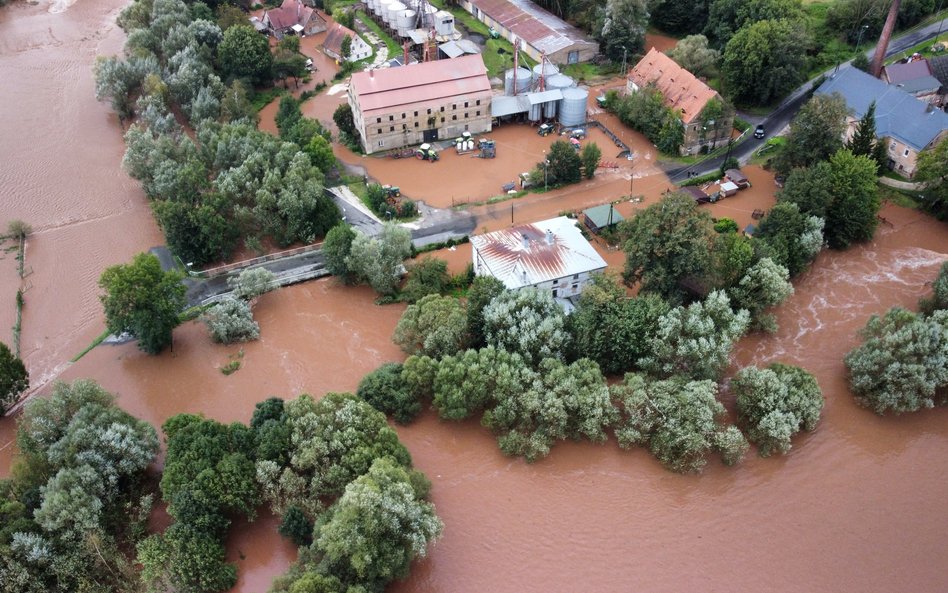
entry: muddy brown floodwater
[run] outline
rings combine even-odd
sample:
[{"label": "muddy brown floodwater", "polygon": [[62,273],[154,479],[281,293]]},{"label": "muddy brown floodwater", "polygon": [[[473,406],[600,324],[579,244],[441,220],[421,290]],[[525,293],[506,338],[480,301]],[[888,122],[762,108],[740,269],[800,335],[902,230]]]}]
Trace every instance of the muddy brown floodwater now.
[{"label": "muddy brown floodwater", "polygon": [[[796,438],[790,456],[765,460],[752,457],[736,469],[711,463],[702,476],[678,476],[663,470],[644,450],[622,451],[614,444],[560,443],[547,459],[533,465],[501,456],[492,437],[477,422],[445,423],[428,411],[414,426],[397,428],[417,464],[433,481],[432,496],[446,525],[444,535],[406,581],[390,588],[397,593],[512,591],[904,591],[936,593],[948,590],[943,553],[948,536],[944,499],[948,480],[948,408],[882,419],[856,406],[846,387],[842,356],[857,343],[856,332],[870,315],[897,304],[912,307],[948,253],[947,227],[913,211],[890,207],[874,242],[841,253],[827,252],[796,283],[797,293],[777,312],[781,328],[775,336],[754,336],[741,341],[734,356],[738,366],[779,360],[805,367],[816,375],[828,399],[824,417],[815,433]],[[36,228],[27,249],[27,265],[33,267],[24,315],[24,356],[36,384],[56,376],[68,380],[89,376],[116,393],[123,408],[157,425],[178,412],[197,412],[222,421],[249,420],[254,404],[265,397],[355,389],[362,375],[384,362],[404,358],[390,338],[403,306],[377,307],[368,288],[343,288],[325,279],[264,295],[255,311],[263,333],[258,343],[227,347],[211,344],[203,327],[193,322],[176,330],[174,350],[151,358],[131,344],[96,348],[74,366],[66,362],[104,328],[95,283],[103,268],[161,242],[143,194],[119,169],[123,146],[115,118],[92,98],[91,66],[96,54],[120,52],[123,37],[112,23],[123,0],[58,1],[53,15],[49,5],[13,5],[0,10],[0,100],[4,106],[0,153],[0,205],[3,219],[24,218]],[[238,593],[258,593],[293,560],[294,550],[275,533],[275,519],[265,514],[252,524],[237,523],[228,540],[228,557],[240,566]],[[629,180],[647,201],[617,205],[625,215],[659,197],[667,182],[662,175],[638,176],[638,167],[598,185],[583,185],[518,202],[517,222],[554,216],[560,211],[628,193]],[[0,262],[0,324],[12,325],[14,292],[20,284],[9,255]],[[14,424],[8,418],[0,422],[0,474],[8,475]],[[506,226],[507,203],[474,209],[479,226]],[[453,270],[464,263],[467,247],[449,253]],[[243,367],[228,377],[218,369],[236,357]],[[721,206],[739,207],[739,197]]]}]

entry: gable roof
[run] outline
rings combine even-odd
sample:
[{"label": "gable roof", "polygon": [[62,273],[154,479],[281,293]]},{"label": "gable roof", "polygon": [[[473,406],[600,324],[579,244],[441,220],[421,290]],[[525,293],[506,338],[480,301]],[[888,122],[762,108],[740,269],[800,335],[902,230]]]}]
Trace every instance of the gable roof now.
[{"label": "gable roof", "polygon": [[357,72],[351,76],[350,93],[357,98],[359,106],[364,115],[376,110],[389,111],[395,107],[406,108],[410,105],[437,101],[456,96],[468,96],[480,94],[486,98],[490,97],[491,89],[482,57],[478,54],[462,56],[451,60],[440,60],[409,65],[394,69],[381,69]]},{"label": "gable roof", "polygon": [[351,37],[353,45],[359,38],[354,31],[338,23],[334,23],[327,33],[323,43],[323,49],[340,57],[342,53],[342,42],[345,37]]},{"label": "gable roof", "polygon": [[[508,289],[516,289],[582,273],[604,269],[608,265],[583,236],[573,220],[566,217],[560,217],[549,220],[514,226],[508,229],[485,234],[472,236],[470,240],[477,256],[478,274],[489,274],[501,280]],[[548,243],[547,232],[552,234]]]},{"label": "gable roof", "polygon": [[929,63],[925,58],[906,63],[897,63],[885,66],[884,70],[886,78],[890,84],[896,84],[932,75],[932,71]]},{"label": "gable roof", "polygon": [[280,30],[290,28],[294,25],[307,23],[311,17],[314,11],[312,8],[305,6],[298,0],[284,0],[280,7],[265,11],[265,16],[268,17],[272,28]]},{"label": "gable roof", "polygon": [[718,93],[699,80],[691,73],[680,66],[670,58],[653,47],[629,72],[628,79],[638,87],[642,88],[653,82],[665,98],[666,105],[680,112],[682,120],[685,124],[691,123],[701,112],[710,100],[718,97]]},{"label": "gable roof", "polygon": [[858,69],[848,66],[822,84],[816,94],[827,95],[835,92],[843,96],[852,115],[858,119],[864,115],[872,101],[876,101],[876,132],[878,136],[895,138],[918,151],[923,150],[945,130],[948,130],[948,114],[939,109],[929,110],[929,105],[893,85],[889,85]]},{"label": "gable roof", "polygon": [[933,74],[944,86],[948,87],[948,55],[944,55],[933,58],[930,62]]},{"label": "gable roof", "polygon": [[623,216],[610,204],[604,204],[583,210],[583,215],[589,220],[598,228],[602,228],[607,226],[614,225],[624,220]]},{"label": "gable roof", "polygon": [[468,0],[472,5],[518,37],[538,50],[551,54],[577,44],[599,47],[597,43],[587,37],[578,29],[528,0]]}]

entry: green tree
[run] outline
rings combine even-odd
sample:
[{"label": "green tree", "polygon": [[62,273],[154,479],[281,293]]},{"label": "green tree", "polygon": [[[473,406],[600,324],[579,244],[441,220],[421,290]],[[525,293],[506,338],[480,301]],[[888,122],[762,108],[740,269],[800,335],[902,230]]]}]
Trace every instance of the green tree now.
[{"label": "green tree", "polygon": [[149,254],[137,254],[131,264],[111,266],[104,271],[98,285],[106,292],[101,297],[109,331],[116,335],[126,332],[139,339],[139,348],[150,354],[157,354],[172,342],[172,331],[180,322],[180,313],[185,304],[185,286],[181,283],[182,275],[177,271],[162,272],[158,258]]},{"label": "green tree", "polygon": [[831,95],[815,95],[800,110],[791,123],[787,141],[775,159],[775,167],[780,173],[789,174],[795,167],[808,167],[828,159],[843,147],[842,137],[845,130],[848,111],[845,101],[841,95],[835,93]]},{"label": "green tree", "polygon": [[627,283],[641,282],[641,291],[655,293],[673,303],[682,302],[688,294],[682,283],[688,280],[704,280],[710,265],[710,254],[716,235],[710,215],[704,210],[700,210],[689,195],[674,193],[620,224],[619,231],[625,245],[626,257],[624,276]]},{"label": "green tree", "polygon": [[642,367],[659,377],[682,376],[697,380],[718,380],[729,363],[729,358],[734,342],[746,333],[750,319],[749,313],[743,309],[736,311],[732,310],[729,299],[723,291],[714,291],[703,301],[698,301],[686,307],[681,306],[673,309],[659,319],[657,331],[651,339],[651,354],[642,361]]},{"label": "green tree", "polygon": [[864,343],[847,354],[845,362],[850,374],[850,384],[858,403],[881,415],[887,412],[913,412],[925,408],[931,408],[945,400],[945,389],[948,385],[948,311],[938,311],[928,318],[897,307],[889,310],[883,317],[872,316],[861,333]]},{"label": "green tree", "polygon": [[682,67],[698,77],[712,76],[717,70],[717,66],[720,59],[720,52],[709,47],[708,38],[701,34],[687,36],[679,41],[675,47],[667,52],[669,56]]},{"label": "green tree", "polygon": [[926,202],[926,207],[942,220],[948,218],[948,139],[943,139],[934,149],[923,151],[919,154],[915,178],[918,181],[924,183],[924,194]]},{"label": "green tree", "polygon": [[231,220],[232,212],[227,203],[219,194],[205,194],[197,204],[189,200],[154,200],[151,205],[171,250],[183,261],[199,266],[226,259],[233,251],[239,232]]},{"label": "green tree", "polygon": [[492,405],[497,401],[521,392],[535,376],[519,354],[489,346],[478,350],[470,350],[436,361],[426,357],[413,357],[406,361],[403,375],[416,392],[424,392],[430,384],[433,397],[433,404],[442,419],[461,420],[479,412]]},{"label": "green tree", "polygon": [[285,138],[291,128],[297,124],[303,118],[300,106],[300,101],[291,95],[288,94],[283,96],[280,100],[277,113],[275,115],[275,123],[280,133],[281,138]]},{"label": "green tree", "polygon": [[347,261],[356,232],[347,223],[341,222],[334,227],[327,233],[323,243],[322,252],[325,257],[326,267],[330,273],[343,279],[347,284],[354,280],[352,272],[349,267]]},{"label": "green tree", "polygon": [[315,547],[323,554],[331,572],[352,577],[352,581],[361,584],[369,590],[382,590],[389,581],[406,577],[413,560],[426,555],[428,545],[440,535],[443,526],[432,504],[418,498],[408,471],[391,459],[377,459],[366,472],[347,486],[343,495],[330,510],[327,518],[321,525]]},{"label": "green tree", "polygon": [[731,465],[739,461],[748,448],[746,441],[735,427],[724,424],[725,409],[716,399],[717,385],[710,380],[690,381],[682,377],[675,377],[665,380],[652,380],[642,375],[629,373],[623,383],[611,387],[613,397],[622,412],[615,433],[621,447],[628,448],[634,445],[646,446],[665,467],[678,473],[697,473],[706,465],[706,455],[713,450],[719,452],[726,464]]},{"label": "green tree", "polygon": [[223,35],[223,39],[218,47],[218,63],[223,74],[229,78],[246,78],[255,83],[263,83],[270,80],[271,69],[273,60],[266,37],[261,35],[248,25],[238,25],[227,28]]},{"label": "green tree", "polygon": [[402,273],[404,259],[409,255],[411,246],[411,235],[409,231],[392,223],[386,223],[377,237],[370,237],[357,231],[350,248],[350,252],[346,259],[346,263],[349,269],[355,276],[368,282],[377,293],[384,295],[391,295],[395,293]]},{"label": "green tree", "polygon": [[852,61],[851,64],[852,67],[862,71],[868,73],[870,68],[870,63],[868,58],[864,52],[860,51]]},{"label": "green tree", "polygon": [[725,89],[735,102],[766,105],[782,97],[805,80],[805,56],[807,35],[803,21],[782,19],[757,21],[742,28],[729,40],[724,50],[721,71]]},{"label": "green tree", "polygon": [[919,302],[919,309],[923,314],[930,315],[936,311],[941,310],[948,310],[948,260],[942,264],[938,274],[933,284],[933,291],[931,296],[923,298]]},{"label": "green tree", "polygon": [[428,295],[444,293],[450,287],[451,279],[447,271],[447,261],[434,257],[426,257],[408,268],[408,279],[402,292],[402,296],[408,303],[413,303]]},{"label": "green tree", "polygon": [[781,200],[777,203],[760,222],[759,227],[754,236],[756,245],[760,254],[787,268],[792,278],[806,269],[822,248],[824,220],[816,216],[804,216],[796,203]]},{"label": "green tree", "polygon": [[714,241],[714,250],[711,257],[712,265],[709,284],[717,288],[728,288],[737,283],[744,275],[755,259],[754,246],[752,240],[734,231],[725,233],[718,233]]},{"label": "green tree", "polygon": [[242,120],[248,121],[255,125],[258,119],[258,114],[249,99],[246,86],[241,80],[237,79],[232,82],[227,88],[221,101],[220,112],[223,120],[229,122],[234,122]]},{"label": "green tree", "polygon": [[502,350],[519,354],[528,364],[537,365],[543,358],[562,358],[564,350],[569,347],[569,335],[565,328],[565,315],[561,307],[553,299],[549,291],[528,287],[513,291],[499,293],[483,311],[485,337],[488,344]]},{"label": "green tree", "polygon": [[599,11],[599,17],[594,31],[600,43],[600,52],[614,62],[620,62],[624,57],[634,55],[642,51],[645,40],[645,33],[649,20],[649,12],[646,0],[607,0]]},{"label": "green tree", "polygon": [[791,449],[791,437],[802,429],[813,431],[818,423],[824,403],[824,397],[813,375],[798,367],[775,363],[764,369],[749,366],[738,372],[729,385],[736,398],[739,421],[746,427],[748,439],[758,445],[758,453],[765,458],[774,452],[785,454]]},{"label": "green tree", "polygon": [[220,4],[217,8],[216,21],[221,30],[225,32],[230,28],[237,25],[246,25],[247,21],[247,15],[241,10],[235,6],[228,4]]},{"label": "green tree", "polygon": [[483,311],[493,299],[505,290],[504,284],[492,275],[476,276],[467,293],[467,331],[470,347],[477,349],[486,345],[486,338],[484,330],[484,322]]},{"label": "green tree", "polygon": [[350,36],[346,35],[343,39],[340,46],[340,52],[341,56],[344,61],[348,61],[351,55],[352,45],[352,39]]},{"label": "green tree", "polygon": [[311,544],[313,539],[313,531],[314,525],[298,507],[294,506],[290,506],[285,512],[278,530],[280,534],[288,538],[298,546],[307,546]]},{"label": "green tree", "polygon": [[809,167],[793,169],[787,178],[784,186],[777,194],[778,202],[788,202],[798,205],[800,214],[825,218],[830,205],[833,200],[832,186],[833,180],[833,169],[827,161],[821,161]]},{"label": "green tree", "polygon": [[826,238],[830,247],[836,249],[843,249],[856,242],[863,242],[871,239],[878,223],[877,214],[881,204],[878,194],[876,163],[868,156],[854,156],[850,151],[843,149],[831,157],[832,181],[831,190],[834,198],[827,211],[826,222]]},{"label": "green tree", "polygon": [[789,273],[786,267],[776,263],[769,258],[763,258],[748,269],[747,273],[730,292],[736,306],[746,310],[750,313],[752,326],[772,333],[776,332],[777,328],[775,317],[765,311],[780,304],[793,293],[793,287],[789,280]]},{"label": "green tree", "polygon": [[876,107],[876,103],[873,99],[870,103],[864,115],[859,121],[853,134],[846,146],[854,155],[858,156],[862,155],[867,156],[873,155],[873,151],[876,140],[875,113]]},{"label": "green tree", "polygon": [[568,324],[573,340],[575,352],[598,363],[604,373],[611,375],[620,374],[636,368],[640,359],[650,352],[649,338],[658,330],[658,319],[669,311],[669,305],[657,295],[643,295],[636,298],[627,297],[623,288],[610,276],[595,275],[592,284],[583,291],[576,309],[568,318]]},{"label": "green tree", "polygon": [[583,161],[569,142],[558,140],[551,144],[546,161],[537,164],[537,168],[546,170],[546,180],[549,185],[555,186],[578,182],[581,178],[580,169]]},{"label": "green tree", "polygon": [[592,179],[600,163],[602,153],[596,143],[590,142],[583,147],[580,153],[580,157],[585,173],[585,179]]},{"label": "green tree", "polygon": [[465,309],[459,300],[453,297],[433,294],[422,298],[416,303],[408,306],[395,328],[393,339],[408,355],[421,354],[437,358],[458,353],[467,346],[466,324],[467,320]]},{"label": "green tree", "polygon": [[252,303],[261,296],[275,289],[277,285],[274,273],[263,267],[245,268],[236,276],[232,276],[227,279],[228,286],[233,292],[233,297],[248,301]]},{"label": "green tree", "polygon": [[225,344],[255,340],[259,338],[259,326],[254,319],[250,306],[246,301],[231,297],[226,298],[204,313],[202,317],[208,328],[211,337],[214,342]]},{"label": "green tree", "polygon": [[686,0],[682,1],[664,0],[649,0],[648,5],[652,13],[651,23],[663,31],[674,34],[698,33],[704,27],[707,20],[710,0]]},{"label": "green tree", "polygon": [[357,395],[378,410],[393,417],[399,424],[410,424],[422,410],[421,402],[411,391],[407,382],[403,377],[403,365],[399,363],[387,363],[363,377],[358,386]]},{"label": "green tree", "polygon": [[357,131],[355,125],[351,108],[348,103],[343,103],[337,107],[333,114],[333,120],[342,135],[343,133],[354,140],[357,136]]},{"label": "green tree", "polygon": [[225,563],[226,551],[221,541],[214,535],[203,532],[184,523],[175,523],[162,533],[152,535],[139,544],[137,561],[142,565],[141,579],[152,592],[173,590],[191,593],[209,593],[229,590],[236,582],[236,566]]},{"label": "green tree", "polygon": [[9,348],[6,344],[0,342],[0,415],[6,412],[18,399],[20,394],[29,387],[29,376],[24,364]]},{"label": "green tree", "polygon": [[758,21],[769,20],[789,19],[794,21],[803,19],[805,15],[800,0],[711,0],[705,33],[720,47],[724,47],[736,32],[748,25]]},{"label": "green tree", "polygon": [[331,143],[323,136],[317,134],[312,137],[310,141],[303,149],[310,158],[313,164],[325,175],[335,168],[337,160],[333,152]]}]

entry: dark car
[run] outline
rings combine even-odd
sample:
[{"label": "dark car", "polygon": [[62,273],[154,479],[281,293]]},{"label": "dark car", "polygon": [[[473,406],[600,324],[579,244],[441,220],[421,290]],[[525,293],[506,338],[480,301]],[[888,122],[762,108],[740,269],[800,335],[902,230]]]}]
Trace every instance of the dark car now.
[{"label": "dark car", "polygon": [[764,138],[765,134],[766,134],[765,129],[762,125],[758,125],[755,130],[754,134],[754,138],[759,139],[760,139]]}]

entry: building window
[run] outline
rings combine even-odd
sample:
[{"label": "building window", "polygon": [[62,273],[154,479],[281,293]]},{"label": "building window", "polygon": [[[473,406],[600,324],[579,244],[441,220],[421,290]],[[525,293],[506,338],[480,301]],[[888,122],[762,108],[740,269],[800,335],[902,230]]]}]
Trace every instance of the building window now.
[{"label": "building window", "polygon": [[478,106],[481,104],[481,100],[477,100],[476,103],[477,107]]},{"label": "building window", "polygon": [[452,115],[452,121],[456,121],[457,120],[457,116],[456,115]]},{"label": "building window", "polygon": [[378,128],[378,134],[382,134],[382,129],[380,128]]},{"label": "building window", "polygon": [[445,118],[443,117],[441,117],[440,120],[441,123],[444,123],[445,122]]},{"label": "building window", "polygon": [[415,122],[414,125],[415,128],[418,128],[419,127],[419,123],[417,122]]},{"label": "building window", "polygon": [[467,102],[466,103],[465,101],[464,106],[466,109],[469,105],[469,103]]},{"label": "building window", "polygon": [[407,129],[407,125],[406,124],[402,124],[402,130],[406,130]]},{"label": "building window", "polygon": [[[417,117],[419,113],[416,109],[416,111],[414,111],[414,116]],[[429,112],[430,114],[430,109]]]},{"label": "building window", "polygon": [[440,112],[444,113],[443,112],[445,111],[445,107],[443,106],[440,107]]},{"label": "building window", "polygon": [[394,130],[394,126],[390,126],[390,132],[393,132]]},{"label": "building window", "polygon": [[384,142],[383,140],[379,140],[378,142],[378,146],[380,147],[384,146]]},{"label": "building window", "polygon": [[573,280],[578,280],[579,276],[578,274],[574,274],[573,276]]},{"label": "building window", "polygon": [[457,105],[456,104],[452,104],[452,110],[456,110],[457,109]]},{"label": "building window", "polygon": [[553,289],[552,294],[553,298],[557,298],[558,294],[558,290],[557,289]]},{"label": "building window", "polygon": [[469,125],[465,124],[464,128],[466,132],[467,131],[469,130]]},{"label": "building window", "polygon": [[470,115],[466,112],[465,111],[464,117],[466,120],[469,116]]},{"label": "building window", "polygon": [[429,115],[433,112],[432,111],[429,107],[427,110],[427,114]]},{"label": "building window", "polygon": [[482,113],[478,110],[477,112],[476,110],[476,116],[480,116],[481,114]]},{"label": "building window", "polygon": [[577,51],[570,51],[568,54],[568,60],[567,60],[569,64],[574,64],[579,62],[579,52]]},{"label": "building window", "polygon": [[378,117],[376,123],[381,123],[381,117]]},{"label": "building window", "polygon": [[389,122],[394,121],[394,116],[392,115],[389,116]]},{"label": "building window", "polygon": [[404,113],[401,114],[401,119],[405,119],[406,118],[406,114]]},{"label": "building window", "polygon": [[909,155],[909,149],[905,149],[903,156],[908,157]]},{"label": "building window", "polygon": [[897,149],[897,146],[895,142],[891,142],[893,143],[890,143],[890,150],[892,150],[893,151]]}]

